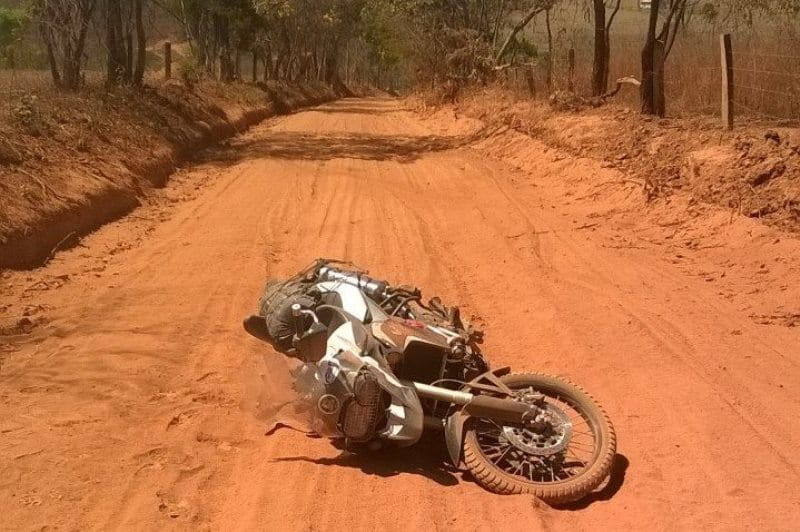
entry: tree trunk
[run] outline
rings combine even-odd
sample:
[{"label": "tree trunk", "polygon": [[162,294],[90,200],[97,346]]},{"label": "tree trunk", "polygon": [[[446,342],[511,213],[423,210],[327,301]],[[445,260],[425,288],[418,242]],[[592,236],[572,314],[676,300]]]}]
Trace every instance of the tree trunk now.
[{"label": "tree trunk", "polygon": [[76,91],[81,87],[82,60],[90,21],[96,5],[96,0],[59,0],[61,1],[38,2],[34,6],[34,14],[40,21],[39,28],[40,34],[45,46],[47,58],[54,84],[61,90]]},{"label": "tree trunk", "polygon": [[553,41],[550,17],[550,11],[549,8],[546,12],[546,25],[548,45],[547,79],[548,89],[552,91],[553,81],[553,57],[554,59]]},{"label": "tree trunk", "polygon": [[328,52],[327,57],[325,71],[325,78],[324,80],[327,84],[332,85],[337,81],[338,75],[338,43],[334,42],[331,48]]},{"label": "tree trunk", "polygon": [[594,14],[594,52],[592,76],[592,95],[597,96],[604,95],[607,91],[608,69],[608,61],[609,55],[607,47],[608,43],[606,27],[606,13],[605,0],[593,0]]},{"label": "tree trunk", "polygon": [[655,88],[655,65],[656,31],[660,6],[660,0],[652,0],[648,29],[645,45],[642,51],[641,57],[642,73],[642,82],[640,90],[641,110],[643,114],[656,114]]},{"label": "tree trunk", "polygon": [[135,26],[137,38],[137,51],[135,69],[133,73],[133,83],[138,86],[142,84],[146,66],[147,40],[143,20],[143,5],[145,0],[135,0]]},{"label": "tree trunk", "polygon": [[234,52],[235,61],[234,62],[234,70],[233,79],[238,80],[242,80],[241,71],[241,51],[237,47]]},{"label": "tree trunk", "polygon": [[275,61],[273,65],[273,72],[272,79],[277,80],[281,78],[282,68],[283,64],[285,61],[286,54],[284,49],[281,49],[278,53]]},{"label": "tree trunk", "polygon": [[216,36],[219,48],[219,79],[225,82],[229,82],[233,80],[235,74],[234,70],[234,66],[231,55],[230,40],[229,22],[226,17],[219,15],[215,15]]},{"label": "tree trunk", "polygon": [[611,29],[614,21],[621,8],[621,0],[617,0],[614,9],[609,17],[605,27],[605,69],[603,81],[604,93],[607,91],[609,83],[609,79],[611,64]]},{"label": "tree trunk", "polygon": [[665,53],[665,46],[662,41],[656,40],[654,44],[653,57],[653,108],[654,114],[660,117],[664,117],[666,108],[665,103],[665,91],[664,93],[665,80],[664,67],[666,54]]},{"label": "tree trunk", "polygon": [[107,85],[116,85],[120,83],[124,77],[127,62],[122,25],[120,0],[106,0],[106,37],[107,59]]},{"label": "tree trunk", "polygon": [[125,53],[125,64],[124,81],[129,82],[133,79],[134,57],[134,41],[132,31],[127,31],[125,41],[126,46]]},{"label": "tree trunk", "polygon": [[533,18],[535,16],[543,11],[549,10],[554,4],[554,0],[536,0],[534,4],[521,20],[514,26],[509,34],[504,41],[502,46],[495,56],[495,63],[499,63],[508,48],[513,41],[517,33],[526,27],[527,25]]},{"label": "tree trunk", "polygon": [[54,85],[58,88],[62,88],[63,83],[61,74],[59,70],[58,65],[54,51],[54,47],[51,35],[47,27],[46,22],[42,21],[39,28],[42,39],[44,41],[50,70]]},{"label": "tree trunk", "polygon": [[80,25],[74,49],[65,50],[64,66],[63,70],[64,74],[64,88],[71,91],[76,91],[80,88],[81,82],[81,63],[90,21],[94,7],[94,2],[90,2],[86,8],[81,12],[81,18],[78,22]]}]

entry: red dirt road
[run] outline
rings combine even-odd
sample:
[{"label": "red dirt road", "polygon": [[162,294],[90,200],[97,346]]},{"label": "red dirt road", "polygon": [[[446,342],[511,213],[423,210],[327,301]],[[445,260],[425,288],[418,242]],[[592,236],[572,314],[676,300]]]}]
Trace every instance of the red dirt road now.
[{"label": "red dirt road", "polygon": [[[0,529],[427,530],[795,530],[800,517],[800,337],[794,328],[757,324],[710,283],[687,274],[654,247],[608,245],[625,231],[608,218],[584,218],[587,204],[571,201],[546,158],[524,174],[463,144],[458,137],[432,136],[429,124],[387,99],[349,99],[263,124],[176,177],[158,201],[84,239],[81,246],[60,254],[46,269],[2,275],[3,312],[44,317],[31,334],[5,337],[0,383]],[[268,437],[251,404],[259,396],[261,415],[275,410],[287,398],[288,368],[283,358],[243,333],[239,320],[253,310],[265,276],[292,273],[318,256],[349,259],[392,281],[409,281],[483,319],[487,334],[486,352],[494,363],[567,375],[595,395],[616,422],[620,455],[611,485],[583,505],[556,511],[528,498],[493,496],[444,464],[444,450],[434,444],[364,459],[344,456],[326,441],[283,429]],[[575,175],[593,170],[562,162],[558,170]]]}]

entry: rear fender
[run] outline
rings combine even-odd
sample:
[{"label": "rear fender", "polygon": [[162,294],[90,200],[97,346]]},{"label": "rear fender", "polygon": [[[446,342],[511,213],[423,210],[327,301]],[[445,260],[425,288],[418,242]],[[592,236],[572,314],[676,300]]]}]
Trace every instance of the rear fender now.
[{"label": "rear fender", "polygon": [[[455,467],[462,468],[463,442],[465,432],[464,427],[471,416],[465,412],[463,407],[450,414],[445,421],[444,430],[446,444],[451,461]],[[490,383],[491,387],[496,387],[500,393],[510,393],[508,387],[504,385],[499,378],[510,373],[510,368],[505,367],[483,373],[464,387],[469,389],[471,384],[478,384],[482,381]],[[481,390],[488,387],[481,386]]]}]

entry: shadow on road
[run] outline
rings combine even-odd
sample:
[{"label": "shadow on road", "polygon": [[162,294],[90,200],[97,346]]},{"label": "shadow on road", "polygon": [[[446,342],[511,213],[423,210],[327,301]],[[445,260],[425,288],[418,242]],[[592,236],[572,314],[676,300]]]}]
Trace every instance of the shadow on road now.
[{"label": "shadow on road", "polygon": [[[274,459],[278,462],[306,462],[322,465],[360,469],[363,473],[385,477],[391,477],[401,473],[419,474],[444,486],[453,486],[459,484],[459,479],[456,475],[457,471],[450,463],[442,440],[432,438],[423,440],[415,446],[404,448],[385,449],[377,451],[352,452],[344,450],[339,456],[332,458],[313,458],[305,456],[292,456]],[[578,502],[552,506],[558,510],[573,511],[585,509],[594,503],[609,500],[622,488],[629,461],[624,455],[616,454],[609,479],[600,488]],[[472,479],[468,472],[464,477],[467,481]]]},{"label": "shadow on road", "polygon": [[359,469],[367,474],[383,477],[390,477],[403,473],[420,475],[430,479],[444,486],[454,486],[460,482],[455,475],[456,470],[447,461],[447,454],[442,441],[434,439],[424,439],[412,447],[384,449],[377,451],[366,451],[356,453],[344,450],[339,456],[332,458],[313,458],[305,456],[291,456],[274,459],[278,462],[307,462],[322,465]]},{"label": "shadow on road", "polygon": [[284,131],[275,131],[253,138],[236,141],[234,150],[215,150],[203,161],[208,164],[225,165],[234,164],[240,161],[262,158],[305,161],[329,160],[340,158],[367,160],[412,162],[427,153],[445,151],[463,146],[478,138],[478,135],[464,136],[415,136],[360,134],[348,134],[336,132],[320,134]]},{"label": "shadow on road", "polygon": [[607,501],[611,499],[621,488],[624,483],[626,472],[630,464],[628,458],[621,454],[616,454],[609,479],[606,482],[600,489],[592,493],[583,499],[575,502],[561,505],[553,505],[554,508],[560,510],[573,511],[585,509],[596,502]]},{"label": "shadow on road", "polygon": [[349,103],[346,100],[342,103],[337,105],[331,104],[317,107],[310,110],[311,111],[326,114],[361,114],[378,115],[387,113],[387,109],[386,105],[375,104],[371,104],[368,102],[360,102],[359,104]]}]

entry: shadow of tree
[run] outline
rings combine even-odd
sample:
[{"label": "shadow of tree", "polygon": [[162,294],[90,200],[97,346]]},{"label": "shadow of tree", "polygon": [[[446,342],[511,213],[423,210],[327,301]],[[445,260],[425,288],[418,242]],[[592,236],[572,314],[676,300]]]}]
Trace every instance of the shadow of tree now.
[{"label": "shadow of tree", "polygon": [[378,105],[367,102],[361,102],[358,104],[351,103],[346,105],[346,99],[343,104],[335,105],[324,105],[311,110],[311,111],[327,114],[366,114],[373,115],[384,114],[388,111],[385,106]]},{"label": "shadow of tree", "polygon": [[314,161],[344,158],[366,160],[412,162],[427,153],[445,151],[461,147],[477,139],[479,135],[452,137],[430,136],[386,136],[366,134],[356,134],[332,133],[318,134],[299,132],[276,131],[247,140],[237,141],[235,150],[219,150],[209,155],[204,162],[211,164],[223,165],[232,164],[245,159],[264,158],[304,161]]}]

